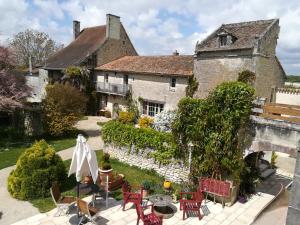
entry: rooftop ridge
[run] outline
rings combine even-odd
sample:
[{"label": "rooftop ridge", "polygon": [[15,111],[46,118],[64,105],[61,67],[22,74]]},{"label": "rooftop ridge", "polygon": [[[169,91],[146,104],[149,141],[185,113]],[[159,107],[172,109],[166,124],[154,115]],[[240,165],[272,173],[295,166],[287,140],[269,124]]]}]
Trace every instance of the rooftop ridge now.
[{"label": "rooftop ridge", "polygon": [[273,18],[275,19],[261,20],[256,20],[250,21],[240,22],[232,23],[222,24],[221,28],[222,27],[225,26],[229,27],[244,26],[256,24],[261,24],[275,22],[273,21],[278,20],[278,18]]}]

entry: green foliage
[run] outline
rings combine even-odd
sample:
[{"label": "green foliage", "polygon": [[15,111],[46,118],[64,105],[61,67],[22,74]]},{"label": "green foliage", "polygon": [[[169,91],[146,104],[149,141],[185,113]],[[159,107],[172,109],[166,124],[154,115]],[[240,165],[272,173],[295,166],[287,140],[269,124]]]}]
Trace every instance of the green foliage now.
[{"label": "green foliage", "polygon": [[66,68],[64,72],[69,78],[73,78],[76,77],[81,76],[81,71],[80,67],[74,66],[70,66]]},{"label": "green foliage", "polygon": [[136,128],[131,125],[123,124],[119,122],[115,121],[108,121],[102,128],[102,136],[105,143],[112,144],[122,147],[126,147],[130,149],[134,145],[136,151],[149,148],[153,150],[150,156],[151,156],[161,163],[169,163],[174,155],[175,149],[175,144],[173,143],[173,139],[172,134],[168,133],[159,132],[155,130],[148,128]]},{"label": "green foliage", "polygon": [[298,75],[288,75],[286,81],[287,82],[300,82],[300,76]]},{"label": "green foliage", "polygon": [[134,112],[128,111],[130,112],[124,111],[120,111],[119,114],[118,121],[125,124],[133,124],[135,117],[135,116]]},{"label": "green foliage", "polygon": [[272,168],[276,168],[276,161],[278,157],[278,156],[275,151],[272,151],[271,159],[271,163],[270,163]]},{"label": "green foliage", "polygon": [[47,129],[50,134],[54,136],[61,136],[69,133],[74,131],[74,124],[83,116],[86,109],[86,102],[87,100],[83,93],[71,86],[67,85],[57,84],[52,85],[48,85],[46,88],[47,94],[45,99],[43,102],[43,109],[45,116]]},{"label": "green foliage", "polygon": [[249,70],[245,70],[243,71],[238,74],[238,78],[237,80],[241,82],[243,82],[250,85],[253,85],[255,81],[256,77],[255,73]]},{"label": "green foliage", "polygon": [[154,122],[153,118],[146,116],[142,116],[144,117],[140,117],[138,121],[138,124],[140,128],[146,128],[150,127],[153,123]]},{"label": "green foliage", "polygon": [[142,186],[144,190],[150,190],[152,185],[152,183],[150,181],[146,180],[145,179],[142,183]]},{"label": "green foliage", "polygon": [[188,78],[188,86],[186,88],[186,96],[189,97],[193,97],[194,93],[197,91],[198,87],[199,84],[194,76],[192,76]]},{"label": "green foliage", "polygon": [[[207,99],[202,100],[198,99],[186,98],[182,99],[179,103],[177,117],[173,124],[173,132],[174,136],[182,150],[187,148],[188,143],[192,142],[194,145],[192,165],[192,177],[197,177],[203,175],[218,177],[223,176],[238,180],[242,171],[244,166],[241,147],[239,145],[240,139],[244,137],[240,134],[240,130],[248,125],[252,104],[254,97],[254,89],[245,83],[239,82],[226,82],[216,87],[213,92],[211,92]],[[186,158],[189,153],[186,151],[180,151],[179,154]]]},{"label": "green foliage", "polygon": [[104,153],[102,159],[101,157],[100,165],[103,170],[110,170],[112,168],[110,162],[110,157],[109,153]]},{"label": "green foliage", "polygon": [[132,112],[134,115],[134,119],[137,119],[139,116],[140,115],[138,107],[137,101],[133,99],[132,94],[131,90],[130,92],[129,90],[126,95],[126,100],[127,110],[128,112]]},{"label": "green foliage", "polygon": [[56,155],[55,150],[50,146],[43,140],[40,141],[36,142],[22,154],[18,160],[16,169],[11,172],[8,179],[8,190],[12,196],[18,199],[32,199],[41,197],[45,197],[49,196],[49,189],[51,186],[52,182],[56,181],[62,184],[66,178],[66,169],[60,156]]}]

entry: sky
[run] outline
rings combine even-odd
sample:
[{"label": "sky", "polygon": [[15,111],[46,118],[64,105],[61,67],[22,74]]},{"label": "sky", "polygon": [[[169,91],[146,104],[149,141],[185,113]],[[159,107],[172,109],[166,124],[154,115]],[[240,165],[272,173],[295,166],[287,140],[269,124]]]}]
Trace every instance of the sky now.
[{"label": "sky", "polygon": [[136,49],[140,55],[170,55],[175,49],[181,54],[193,54],[196,42],[203,39],[222,24],[227,23],[266,19],[279,18],[281,27],[278,41],[277,54],[287,74],[300,74],[300,0],[189,0],[0,0],[0,44],[6,45],[15,34],[28,28],[34,29],[48,33],[53,40],[66,45],[72,40],[72,20],[80,20],[81,28],[105,24],[107,13],[118,15]]}]

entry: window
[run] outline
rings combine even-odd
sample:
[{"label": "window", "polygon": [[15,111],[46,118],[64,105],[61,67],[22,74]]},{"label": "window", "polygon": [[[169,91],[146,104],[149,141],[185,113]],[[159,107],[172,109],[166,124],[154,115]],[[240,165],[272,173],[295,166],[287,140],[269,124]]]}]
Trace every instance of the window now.
[{"label": "window", "polygon": [[175,88],[176,86],[176,78],[171,78],[170,85],[171,88]]},{"label": "window", "polygon": [[108,82],[108,76],[110,75],[106,74],[105,75],[104,80],[107,84]]},{"label": "window", "polygon": [[123,79],[125,80],[123,80],[125,85],[128,85],[128,75],[124,75]]},{"label": "window", "polygon": [[220,46],[226,46],[227,44],[227,36],[223,35],[219,37],[220,39]]},{"label": "window", "polygon": [[162,111],[163,111],[164,107],[164,104],[160,103],[156,103],[147,101],[144,101],[143,104],[143,114],[146,115],[153,117],[154,116]]}]

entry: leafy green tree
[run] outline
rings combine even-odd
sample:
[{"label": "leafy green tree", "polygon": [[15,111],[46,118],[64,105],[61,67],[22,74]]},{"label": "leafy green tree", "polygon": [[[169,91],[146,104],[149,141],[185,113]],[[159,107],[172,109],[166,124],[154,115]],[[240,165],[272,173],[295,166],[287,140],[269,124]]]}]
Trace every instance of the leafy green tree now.
[{"label": "leafy green tree", "polygon": [[69,85],[57,84],[52,85],[47,85],[46,90],[47,94],[45,99],[43,102],[43,109],[46,119],[47,130],[51,135],[56,136],[60,136],[68,133],[74,131],[73,127],[78,120],[83,116],[86,110],[86,104],[87,100],[84,94],[74,87]]}]

